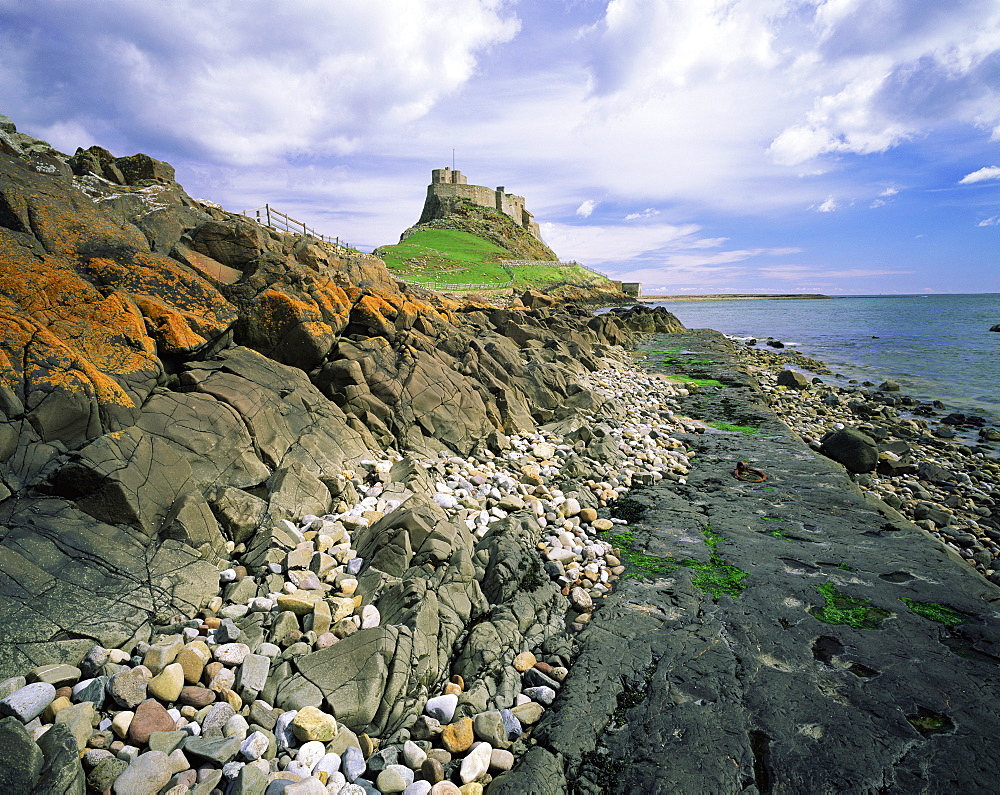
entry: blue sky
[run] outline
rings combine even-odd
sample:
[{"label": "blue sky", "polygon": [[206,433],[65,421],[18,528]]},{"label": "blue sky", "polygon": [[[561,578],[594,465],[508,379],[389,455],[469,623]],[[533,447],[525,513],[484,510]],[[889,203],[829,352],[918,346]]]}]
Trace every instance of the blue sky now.
[{"label": "blue sky", "polygon": [[523,195],[555,252],[617,277],[643,282],[646,292],[820,292],[836,294],[1000,292],[1000,0],[521,0],[240,0],[0,1],[0,113],[66,152],[97,143],[120,155],[143,151],[172,163],[188,192],[237,212],[267,203],[364,248],[392,242],[418,218],[430,170],[455,162],[471,181]]}]

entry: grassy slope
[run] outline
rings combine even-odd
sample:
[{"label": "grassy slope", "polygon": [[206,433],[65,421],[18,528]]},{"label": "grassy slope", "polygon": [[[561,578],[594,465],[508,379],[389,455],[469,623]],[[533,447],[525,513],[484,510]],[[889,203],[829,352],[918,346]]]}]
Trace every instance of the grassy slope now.
[{"label": "grassy slope", "polygon": [[[491,284],[504,284],[511,278],[509,272],[498,264],[501,259],[546,259],[555,257],[554,253],[500,213],[485,208],[463,207],[460,214],[417,226],[407,231],[399,244],[380,247],[376,252],[390,269],[406,279],[444,286],[451,284],[477,284],[488,290]],[[588,286],[609,284],[608,280],[578,266],[559,266],[555,260],[552,267],[542,266],[515,268],[514,289],[538,288],[547,289],[560,285]]]}]

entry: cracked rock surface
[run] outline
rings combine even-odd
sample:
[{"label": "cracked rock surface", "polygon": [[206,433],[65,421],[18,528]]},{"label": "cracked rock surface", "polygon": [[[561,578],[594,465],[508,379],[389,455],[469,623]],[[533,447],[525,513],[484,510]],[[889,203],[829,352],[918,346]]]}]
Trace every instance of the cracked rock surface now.
[{"label": "cracked rock surface", "polygon": [[[876,512],[839,465],[811,451],[767,408],[755,383],[736,365],[729,342],[714,332],[689,332],[655,340],[715,360],[698,376],[722,379],[733,386],[704,388],[680,402],[693,418],[751,424],[760,434],[712,432],[691,436],[695,461],[685,484],[665,481],[631,495],[641,519],[633,523],[633,552],[663,558],[707,560],[713,555],[746,574],[738,594],[715,596],[698,586],[698,569],[683,565],[668,573],[623,580],[579,636],[579,654],[554,708],[547,712],[533,737],[537,744],[492,792],[785,792],[981,790],[999,761],[994,744],[982,741],[997,731],[996,697],[1000,690],[1000,591],[949,549],[906,520]],[[763,483],[740,482],[732,474],[739,460],[767,473]],[[920,604],[946,607],[944,614],[920,609]],[[705,538],[722,538],[710,549]]]}]

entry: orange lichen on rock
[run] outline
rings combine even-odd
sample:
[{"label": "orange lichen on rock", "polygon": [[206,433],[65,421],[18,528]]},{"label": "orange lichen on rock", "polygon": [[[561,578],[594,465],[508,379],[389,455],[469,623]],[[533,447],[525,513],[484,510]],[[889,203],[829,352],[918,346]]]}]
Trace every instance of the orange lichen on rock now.
[{"label": "orange lichen on rock", "polygon": [[338,333],[345,327],[348,321],[352,304],[352,300],[343,289],[330,279],[322,278],[316,279],[309,289],[310,295],[316,303],[324,321],[334,327]]},{"label": "orange lichen on rock", "polygon": [[29,398],[32,391],[50,392],[55,390],[78,391],[95,395],[100,402],[132,408],[136,404],[122,386],[111,376],[97,368],[93,363],[73,349],[64,341],[46,329],[38,327],[30,342],[25,346],[24,353],[25,366],[23,375],[25,384],[24,391]]},{"label": "orange lichen on rock", "polygon": [[256,311],[255,316],[260,333],[271,338],[275,338],[286,332],[291,326],[306,322],[322,322],[323,318],[319,308],[315,303],[310,303],[275,288],[268,288],[258,296],[255,307]]},{"label": "orange lichen on rock", "polygon": [[125,263],[107,258],[96,258],[87,263],[85,273],[103,283],[115,285],[116,289],[137,296],[144,296],[155,299],[184,313],[186,320],[196,333],[208,337],[221,333],[237,319],[237,311],[221,293],[200,277],[169,257],[149,252],[140,252],[132,255],[129,262]]},{"label": "orange lichen on rock", "polygon": [[146,320],[147,331],[155,340],[161,354],[188,351],[206,342],[206,338],[200,335],[193,330],[186,316],[188,313],[179,312],[158,300],[143,296],[133,296],[133,300]]},{"label": "orange lichen on rock", "polygon": [[376,294],[369,294],[363,296],[355,305],[351,318],[367,329],[372,336],[392,336],[394,332],[394,322],[397,316],[397,308]]}]

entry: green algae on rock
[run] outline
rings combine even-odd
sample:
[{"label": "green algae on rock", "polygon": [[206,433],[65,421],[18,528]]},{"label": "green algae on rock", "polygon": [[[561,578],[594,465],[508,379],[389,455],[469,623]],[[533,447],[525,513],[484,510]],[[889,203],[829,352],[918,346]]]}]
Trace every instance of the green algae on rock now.
[{"label": "green algae on rock", "polygon": [[835,625],[846,625],[859,629],[867,629],[874,630],[881,629],[882,622],[894,614],[876,606],[865,600],[852,597],[836,589],[832,583],[814,586],[824,599],[824,607],[809,607],[809,613],[822,622]]},{"label": "green algae on rock", "polygon": [[969,615],[940,604],[929,602],[920,602],[903,596],[901,600],[915,613],[928,620],[948,626],[956,626],[966,622],[970,617]]}]

